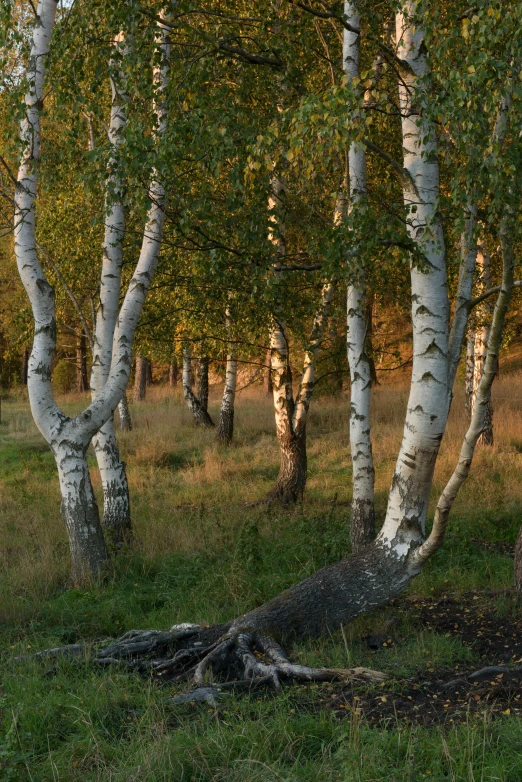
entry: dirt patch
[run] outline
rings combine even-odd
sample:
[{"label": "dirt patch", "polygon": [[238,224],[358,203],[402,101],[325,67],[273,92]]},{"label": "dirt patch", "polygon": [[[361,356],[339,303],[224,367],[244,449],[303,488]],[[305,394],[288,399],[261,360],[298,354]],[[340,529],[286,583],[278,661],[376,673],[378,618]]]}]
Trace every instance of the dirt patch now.
[{"label": "dirt patch", "polygon": [[[436,600],[413,600],[396,604],[404,611],[408,611],[409,615],[417,618],[424,627],[440,634],[459,637],[463,644],[473,649],[488,665],[500,662],[514,662],[522,658],[522,607],[513,593],[491,594],[469,593],[461,596],[445,596]],[[500,612],[499,597],[504,601],[504,611]]]},{"label": "dirt patch", "polygon": [[[458,636],[463,644],[477,652],[485,666],[481,668],[465,668],[461,665],[453,668],[425,671],[406,679],[390,679],[371,692],[352,685],[332,687],[330,694],[320,697],[320,705],[340,717],[357,714],[372,724],[391,724],[402,723],[422,725],[463,722],[472,714],[487,712],[493,716],[506,715],[522,715],[522,612],[513,595],[505,595],[503,606],[499,606],[498,595],[472,593],[431,600],[397,600],[393,606],[398,612],[417,619],[424,628],[448,636]],[[367,636],[368,646],[376,643],[376,636]],[[499,607],[504,608],[504,616],[499,615]]]}]

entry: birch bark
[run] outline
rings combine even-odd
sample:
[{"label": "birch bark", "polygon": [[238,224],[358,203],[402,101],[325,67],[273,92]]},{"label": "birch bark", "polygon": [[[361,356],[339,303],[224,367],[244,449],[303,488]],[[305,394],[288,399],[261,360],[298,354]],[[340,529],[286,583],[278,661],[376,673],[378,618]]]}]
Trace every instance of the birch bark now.
[{"label": "birch bark", "polygon": [[[370,543],[375,535],[374,504],[374,470],[371,439],[370,420],[371,390],[372,380],[370,363],[366,347],[367,317],[367,299],[363,270],[358,270],[361,281],[357,284],[349,284],[347,294],[347,353],[351,379],[350,428],[350,443],[352,459],[352,498],[350,535],[353,552],[357,552]],[[366,178],[366,154],[363,144],[355,142],[350,145],[348,156],[350,211],[364,200],[367,191]],[[360,34],[345,29],[343,43],[343,67],[348,81],[359,78]],[[345,19],[352,29],[360,30],[360,17],[357,3],[345,0],[344,9]]]}]

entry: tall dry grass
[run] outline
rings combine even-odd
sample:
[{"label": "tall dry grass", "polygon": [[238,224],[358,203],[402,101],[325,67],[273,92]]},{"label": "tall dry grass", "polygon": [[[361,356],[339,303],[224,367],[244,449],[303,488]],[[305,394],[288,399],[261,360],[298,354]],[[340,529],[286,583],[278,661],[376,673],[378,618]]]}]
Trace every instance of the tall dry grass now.
[{"label": "tall dry grass", "polygon": [[[271,401],[254,389],[245,390],[237,399],[235,444],[228,449],[219,448],[211,431],[196,429],[179,393],[163,387],[151,388],[146,402],[132,406],[133,432],[120,434],[121,452],[127,464],[131,495],[136,548],[146,560],[222,544],[231,529],[239,529],[250,512],[241,506],[265,496],[277,476],[279,454],[275,438]],[[60,517],[57,479],[51,454],[33,424],[26,400],[3,402],[4,422],[0,430],[0,620],[26,601],[30,603],[66,581],[69,566],[65,531]],[[494,386],[495,446],[477,451],[472,471],[455,504],[454,515],[465,514],[473,520],[473,514],[517,514],[522,507],[522,404],[519,391],[522,384],[522,371],[499,377]],[[312,403],[309,426],[309,479],[302,511],[328,509],[334,499],[349,512],[351,477],[347,395],[317,398]],[[372,421],[376,476],[377,508],[381,518],[385,511],[386,497],[400,443],[408,388],[395,382],[375,388]],[[436,500],[456,462],[467,423],[461,386],[457,388],[447,432],[442,444],[433,485],[432,502]],[[212,388],[210,411],[216,419],[221,388]],[[70,413],[79,407],[79,400],[72,396],[61,400]],[[91,454],[93,481],[101,503],[100,480]]]}]

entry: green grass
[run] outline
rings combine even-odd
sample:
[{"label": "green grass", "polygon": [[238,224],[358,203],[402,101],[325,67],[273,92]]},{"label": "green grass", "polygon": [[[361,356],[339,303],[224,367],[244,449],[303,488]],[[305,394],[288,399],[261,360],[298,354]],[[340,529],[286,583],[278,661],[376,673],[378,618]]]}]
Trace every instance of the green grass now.
[{"label": "green grass", "polygon": [[[350,471],[345,400],[323,400],[315,409],[310,428],[310,480],[304,504],[292,511],[259,507],[245,510],[242,503],[264,496],[277,474],[277,448],[272,433],[271,411],[266,401],[246,397],[237,404],[237,446],[219,451],[208,432],[196,431],[179,399],[160,394],[134,412],[135,430],[122,438],[122,450],[129,467],[136,540],[133,549],[122,553],[105,585],[84,591],[67,587],[68,558],[52,456],[35,429],[24,401],[3,403],[4,424],[0,430],[0,644],[3,674],[0,695],[0,780],[86,780],[308,781],[449,780],[518,782],[522,777],[522,724],[512,716],[490,722],[486,714],[459,726],[410,729],[398,723],[371,728],[354,712],[343,720],[317,706],[317,696],[328,687],[288,688],[280,697],[228,697],[217,719],[212,708],[169,706],[170,688],[162,689],[137,676],[69,663],[12,662],[13,657],[56,645],[117,635],[133,628],[164,628],[181,621],[221,622],[261,603],[323,565],[341,558],[349,549],[348,511]],[[519,409],[513,404],[506,413],[505,429],[500,423],[495,454],[479,454],[475,471],[458,502],[445,545],[409,590],[425,596],[472,588],[500,589],[512,583],[512,562],[508,556],[469,545],[469,538],[514,541],[522,515],[522,500],[516,479],[522,457],[511,444],[518,431],[512,422]],[[394,633],[394,645],[373,653],[360,638],[385,626],[394,609],[386,608],[355,621],[341,633],[293,648],[294,659],[316,665],[374,667],[400,678],[445,666],[481,664],[458,640],[427,632],[403,615]],[[396,446],[400,439],[404,393],[384,390],[374,412],[380,435],[376,444],[378,508],[383,511]],[[435,481],[434,494],[447,475],[458,446],[459,423],[454,420]],[[505,597],[497,605],[500,617],[514,609]]]}]

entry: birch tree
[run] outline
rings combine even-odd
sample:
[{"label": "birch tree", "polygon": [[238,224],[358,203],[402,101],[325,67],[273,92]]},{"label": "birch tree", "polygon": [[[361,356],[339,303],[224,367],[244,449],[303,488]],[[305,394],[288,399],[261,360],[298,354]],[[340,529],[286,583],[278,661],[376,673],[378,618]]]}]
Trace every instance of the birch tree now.
[{"label": "birch tree", "polygon": [[[375,537],[374,504],[374,475],[370,423],[371,384],[371,369],[367,351],[367,299],[362,269],[359,273],[362,278],[359,283],[348,283],[347,300],[347,351],[350,370],[350,443],[352,459],[352,494],[350,534],[353,552],[358,552]],[[347,79],[356,84],[359,80],[360,36],[361,22],[357,3],[345,0],[344,15],[349,29],[344,28],[343,47],[343,66]],[[366,193],[366,152],[363,144],[355,142],[350,145],[348,156],[350,209],[354,209],[364,200]]]},{"label": "birch tree", "polygon": [[232,441],[234,428],[234,406],[236,390],[237,374],[237,355],[232,324],[231,308],[228,304],[226,312],[227,350],[225,382],[220,410],[219,422],[217,429],[217,441],[225,445],[229,445]]},{"label": "birch tree", "polygon": [[[68,534],[71,553],[73,581],[80,583],[100,577],[107,559],[107,551],[86,459],[86,452],[91,439],[106,424],[124,393],[130,371],[132,342],[138,319],[157,264],[164,223],[164,190],[154,173],[150,184],[151,202],[147,217],[140,256],[119,312],[114,332],[110,367],[105,384],[88,407],[73,418],[69,418],[56,404],[51,385],[51,367],[56,344],[56,325],[54,292],[41,267],[36,243],[35,218],[41,138],[41,116],[47,60],[57,9],[56,0],[40,0],[36,12],[29,63],[26,74],[25,112],[19,128],[22,148],[15,195],[15,220],[14,235],[15,253],[20,276],[31,304],[35,325],[33,345],[29,361],[28,386],[31,408],[36,425],[50,446],[56,461],[62,499],[61,507]],[[157,85],[160,106],[166,89],[166,37],[159,44],[163,65]],[[167,120],[163,105],[159,111],[159,131],[163,131]]]}]

